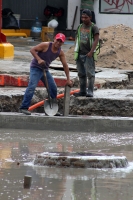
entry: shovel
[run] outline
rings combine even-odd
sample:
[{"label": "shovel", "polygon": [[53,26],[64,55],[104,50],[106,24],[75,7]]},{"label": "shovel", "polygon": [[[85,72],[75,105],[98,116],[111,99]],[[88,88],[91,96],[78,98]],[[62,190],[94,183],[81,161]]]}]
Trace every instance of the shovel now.
[{"label": "shovel", "polygon": [[57,114],[56,113],[58,112],[58,104],[56,99],[52,99],[50,96],[49,86],[48,83],[45,69],[44,71],[44,76],[45,84],[47,91],[48,95],[48,99],[44,101],[44,110],[45,114],[49,116],[53,116]]}]

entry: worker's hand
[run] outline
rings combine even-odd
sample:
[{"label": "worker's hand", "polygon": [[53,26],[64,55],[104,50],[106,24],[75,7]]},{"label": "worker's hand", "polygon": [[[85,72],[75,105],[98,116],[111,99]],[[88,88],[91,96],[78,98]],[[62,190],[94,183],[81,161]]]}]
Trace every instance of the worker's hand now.
[{"label": "worker's hand", "polygon": [[73,81],[71,80],[67,80],[66,85],[70,86],[71,88],[73,85]]},{"label": "worker's hand", "polygon": [[90,51],[87,55],[88,57],[92,57],[93,56],[93,52]]},{"label": "worker's hand", "polygon": [[39,59],[38,62],[38,64],[42,66],[45,65],[45,61],[41,59]]}]

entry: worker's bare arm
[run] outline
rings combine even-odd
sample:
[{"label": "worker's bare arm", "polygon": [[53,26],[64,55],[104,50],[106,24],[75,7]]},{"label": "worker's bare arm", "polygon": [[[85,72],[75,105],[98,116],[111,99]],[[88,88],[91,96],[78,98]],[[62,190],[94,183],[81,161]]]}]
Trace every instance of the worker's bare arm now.
[{"label": "worker's bare arm", "polygon": [[39,65],[44,65],[45,63],[45,61],[40,58],[37,53],[38,52],[42,52],[40,51],[46,52],[48,48],[49,44],[49,42],[43,42],[39,44],[32,48],[31,49],[30,51],[33,56],[38,62]]},{"label": "worker's bare arm", "polygon": [[67,85],[71,86],[72,88],[73,83],[70,79],[69,70],[68,64],[67,64],[64,52],[61,50],[59,57],[61,62],[62,62],[63,67],[67,78]]}]

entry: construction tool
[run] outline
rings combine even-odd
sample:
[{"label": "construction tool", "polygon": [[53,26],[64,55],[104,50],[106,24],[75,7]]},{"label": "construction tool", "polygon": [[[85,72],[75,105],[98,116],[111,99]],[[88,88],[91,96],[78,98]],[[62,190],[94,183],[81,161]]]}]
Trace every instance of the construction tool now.
[{"label": "construction tool", "polygon": [[50,96],[49,86],[48,83],[45,68],[44,70],[44,75],[45,85],[47,90],[48,96],[48,100],[47,98],[44,102],[44,110],[45,114],[49,116],[53,116],[56,115],[57,111],[58,113],[58,104],[56,99],[52,99]]},{"label": "construction tool", "polygon": [[65,93],[64,97],[64,101],[63,112],[63,116],[68,116],[69,114],[69,109],[70,99],[70,95],[71,87],[67,85],[65,86],[65,90],[64,95]]},{"label": "construction tool", "polygon": [[[43,105],[44,105],[45,100],[43,100],[39,102],[31,106],[30,106],[28,110],[31,111]],[[77,89],[72,91],[71,90],[70,95],[74,95],[72,94],[79,92],[80,90],[81,89]],[[63,92],[62,94],[58,94],[57,97],[57,99],[63,98],[65,94]]]},{"label": "construction tool", "polygon": [[73,40],[74,42],[75,38],[72,37],[74,26],[77,13],[78,7],[79,6],[76,6],[74,16],[72,25],[71,36],[70,35],[69,40]]}]

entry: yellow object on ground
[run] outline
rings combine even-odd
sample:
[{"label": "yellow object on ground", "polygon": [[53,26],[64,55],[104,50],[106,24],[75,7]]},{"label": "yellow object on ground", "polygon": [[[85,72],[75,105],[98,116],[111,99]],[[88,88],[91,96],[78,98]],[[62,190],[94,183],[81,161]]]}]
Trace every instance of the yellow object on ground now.
[{"label": "yellow object on ground", "polygon": [[5,58],[9,59],[7,58],[13,58],[14,56],[14,46],[12,44],[8,43],[0,43],[0,59],[7,59]]},{"label": "yellow object on ground", "polygon": [[21,37],[26,37],[28,36],[24,33],[4,33],[5,36],[10,37],[8,36],[13,37],[18,37],[16,36]]},{"label": "yellow object on ground", "polygon": [[52,41],[53,41],[54,35],[54,28],[44,27],[42,27],[41,37],[43,42]]},{"label": "yellow object on ground", "polygon": [[16,36],[21,37],[25,37],[30,36],[30,30],[28,29],[2,29],[1,31],[4,35],[14,37]]}]

